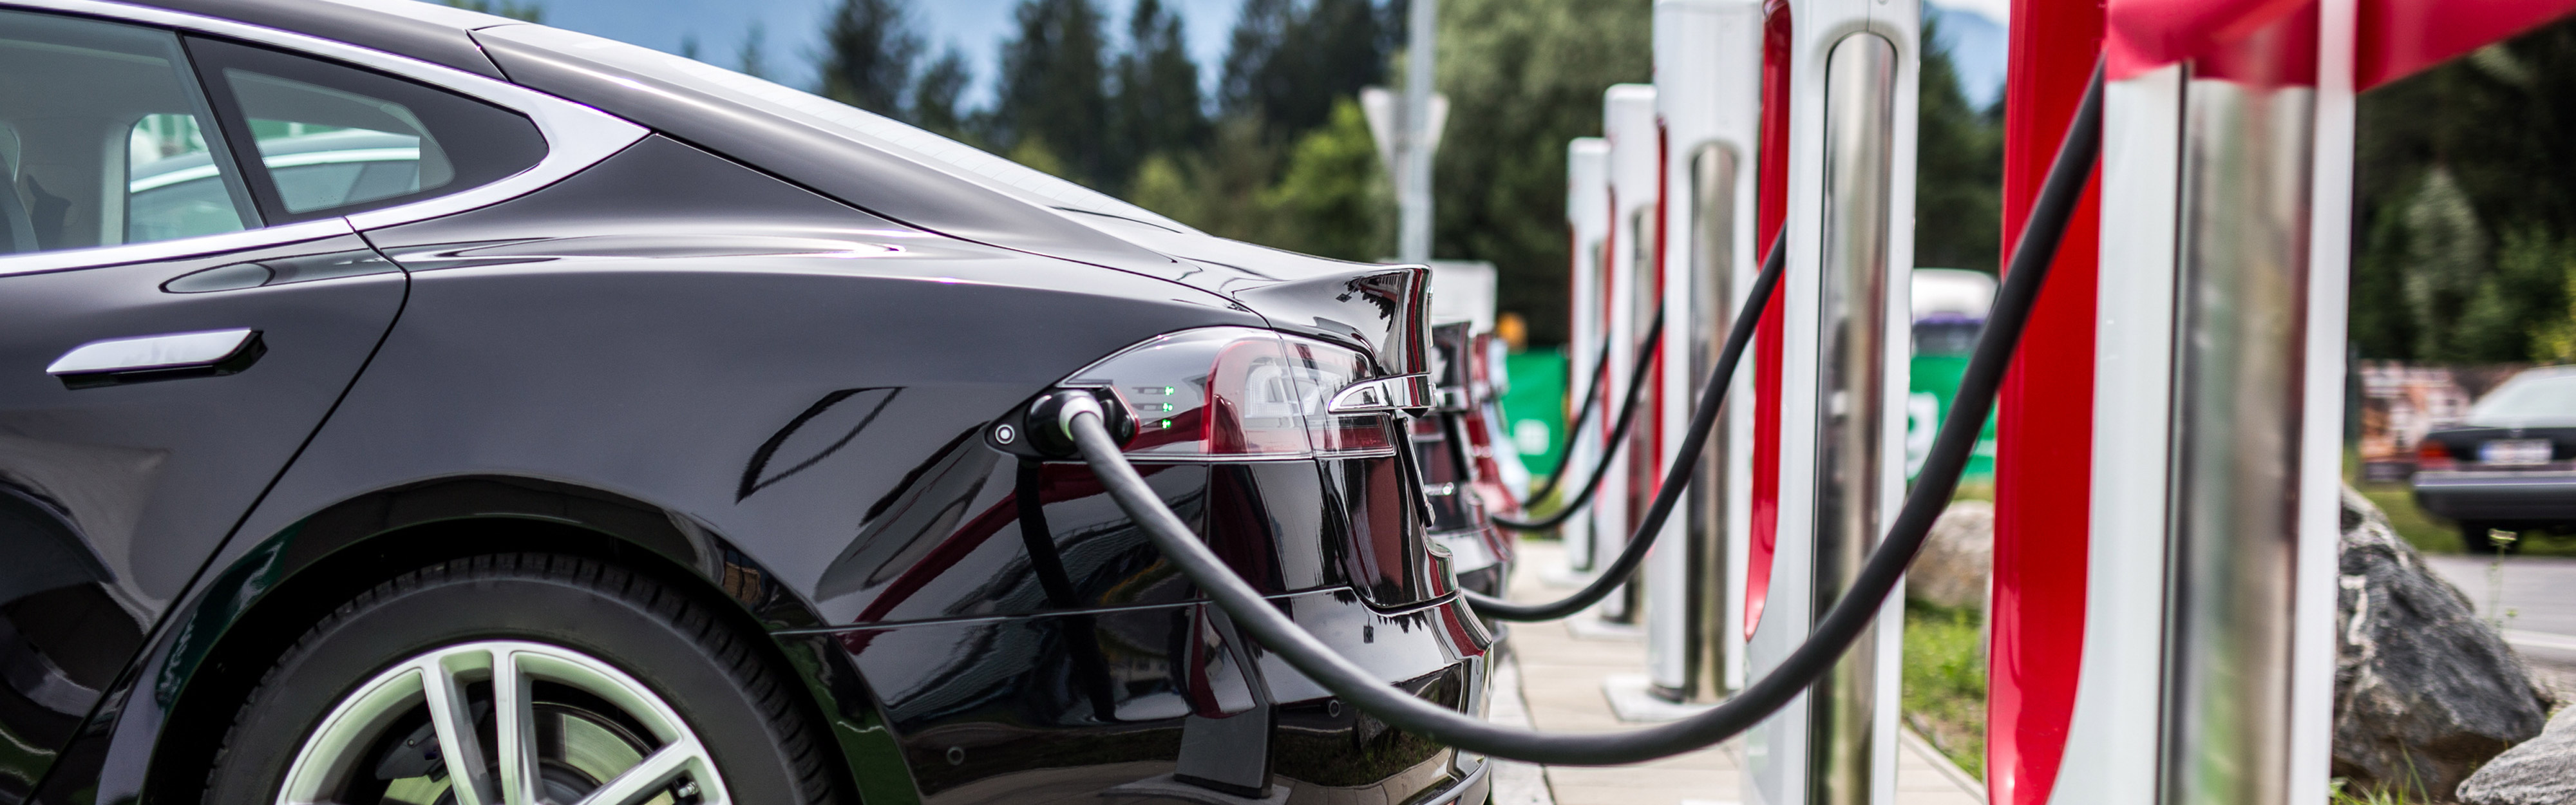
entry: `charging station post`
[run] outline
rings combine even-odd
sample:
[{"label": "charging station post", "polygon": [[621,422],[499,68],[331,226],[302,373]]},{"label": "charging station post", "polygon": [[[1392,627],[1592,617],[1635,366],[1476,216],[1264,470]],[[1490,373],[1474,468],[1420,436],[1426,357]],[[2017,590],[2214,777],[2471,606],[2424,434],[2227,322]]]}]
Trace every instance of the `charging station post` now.
[{"label": "charging station post", "polygon": [[[1754,467],[1774,482],[1756,485],[1754,509],[1776,512],[1768,580],[1747,652],[1750,676],[1767,672],[1804,641],[1822,610],[1843,596],[1904,495],[1902,440],[1910,315],[1905,278],[1910,274],[1919,6],[1914,0],[1791,0],[1769,5],[1764,51],[1765,101],[1765,136],[1764,162],[1785,185],[1763,195],[1766,219],[1784,226],[1788,262],[1780,297],[1781,325],[1756,360],[1778,360],[1777,385],[1759,391],[1778,411],[1775,462]],[[1747,735],[1748,801],[1770,804],[1892,802],[1902,600],[1882,602],[1877,627],[1804,697]]]},{"label": "charging station post", "polygon": [[[1600,138],[1576,138],[1568,144],[1567,224],[1570,241],[1568,382],[1569,404],[1579,405],[1591,400],[1591,422],[1605,423],[1612,418],[1609,386],[1591,381],[1603,366],[1605,292],[1609,228],[1608,142]],[[1558,475],[1581,482],[1581,472],[1601,460],[1605,428],[1592,426],[1578,415],[1569,415]],[[1569,519],[1560,529],[1569,576],[1594,568],[1592,516],[1587,513]],[[1560,500],[1571,499],[1575,490],[1561,485],[1556,493]],[[1533,506],[1545,501],[1529,500]]]},{"label": "charging station post", "polygon": [[[1666,400],[1698,400],[1707,375],[1759,268],[1754,233],[1754,168],[1758,134],[1761,7],[1759,0],[1659,0],[1653,12],[1658,111],[1663,133],[1661,301],[1669,332],[1663,341],[1661,397]],[[1735,395],[1691,478],[1692,488],[1682,516],[1667,522],[1644,571],[1650,692],[1673,702],[1712,702],[1744,684],[1742,606],[1746,544],[1748,518],[1750,442],[1736,437],[1752,426],[1744,392],[1718,391]],[[1685,405],[1663,405],[1658,429],[1665,434],[1683,434],[1691,410]],[[1662,465],[1671,466],[1682,446],[1670,437],[1662,442]],[[1741,378],[1729,388],[1750,389]]]}]

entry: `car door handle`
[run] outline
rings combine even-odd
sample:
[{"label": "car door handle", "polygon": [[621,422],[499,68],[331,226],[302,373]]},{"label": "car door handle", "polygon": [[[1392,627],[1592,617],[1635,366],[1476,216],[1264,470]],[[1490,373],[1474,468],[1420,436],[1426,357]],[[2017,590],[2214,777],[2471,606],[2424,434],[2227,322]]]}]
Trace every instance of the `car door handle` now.
[{"label": "car door handle", "polygon": [[248,327],[217,330],[184,332],[93,341],[71,348],[46,369],[69,388],[78,389],[158,380],[238,374],[266,353],[260,331]]}]

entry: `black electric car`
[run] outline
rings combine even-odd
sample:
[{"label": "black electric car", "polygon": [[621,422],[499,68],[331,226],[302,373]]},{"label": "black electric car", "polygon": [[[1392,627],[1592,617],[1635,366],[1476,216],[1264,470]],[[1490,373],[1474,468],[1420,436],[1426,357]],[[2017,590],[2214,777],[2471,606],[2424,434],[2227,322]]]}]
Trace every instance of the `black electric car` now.
[{"label": "black electric car", "polygon": [[2419,506],[2459,523],[2465,545],[2472,551],[2493,552],[2502,548],[2489,537],[2492,530],[2576,532],[2576,365],[2524,369],[2474,404],[2460,423],[2430,431],[2419,444],[2413,490]]},{"label": "black electric car", "polygon": [[556,29],[399,0],[0,0],[0,672],[0,803],[602,803],[1483,802],[1484,764],[1358,714],[1243,637],[1148,543],[1083,466],[1034,447],[1028,402],[1059,386],[1106,391],[1137,425],[1127,448],[1171,507],[1285,612],[1385,681],[1449,708],[1478,709],[1491,636],[1459,603],[1447,553],[1433,541],[1410,419],[1431,406],[1423,269],[1333,262],[1234,243],[876,115],[687,60]]}]

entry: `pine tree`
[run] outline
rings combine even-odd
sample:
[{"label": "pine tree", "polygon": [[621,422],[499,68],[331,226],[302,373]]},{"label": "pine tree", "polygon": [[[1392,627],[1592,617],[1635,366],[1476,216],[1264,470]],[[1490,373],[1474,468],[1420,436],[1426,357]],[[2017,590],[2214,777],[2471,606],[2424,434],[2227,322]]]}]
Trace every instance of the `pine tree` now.
[{"label": "pine tree", "polygon": [[1921,31],[1920,99],[1918,109],[1918,166],[1916,184],[1915,264],[1919,266],[1960,268],[1991,272],[2000,271],[2002,141],[1999,123],[2000,101],[1983,113],[1971,108],[1960,86],[1957,71],[1946,48],[1938,41],[1938,17],[1926,16]]},{"label": "pine tree", "polygon": [[1157,0],[1138,0],[1128,23],[1128,50],[1116,60],[1116,90],[1112,100],[1112,130],[1108,175],[1125,179],[1150,155],[1194,149],[1204,143],[1210,128],[1200,101],[1199,69],[1186,50],[1180,19]]},{"label": "pine tree", "polygon": [[911,121],[928,130],[952,137],[966,137],[970,114],[961,107],[963,94],[972,80],[972,75],[963,55],[952,45],[944,50],[940,56],[922,69],[915,81],[912,92]]},{"label": "pine tree", "polygon": [[825,56],[821,69],[821,94],[857,107],[900,119],[910,119],[905,102],[924,43],[914,30],[903,0],[844,0],[829,18],[824,34]]},{"label": "pine tree", "polygon": [[1402,36],[1403,4],[1397,1],[1380,7],[1369,0],[1244,0],[1231,38],[1220,95],[1221,109],[1229,116],[1253,116],[1263,120],[1274,135],[1283,139],[1327,123],[1338,100],[1355,96],[1361,88],[1385,82],[1389,57]]},{"label": "pine tree", "polygon": [[1106,91],[1101,14],[1092,0],[1023,0],[1016,12],[1017,36],[1005,44],[993,122],[995,145],[1016,149],[1023,140],[1037,138],[1047,152],[1063,162],[1064,170],[1079,181],[1099,187],[1105,184],[1109,104]]},{"label": "pine tree", "polygon": [[2557,179],[2576,174],[2576,95],[2576,21],[2559,21],[2365,93],[2358,108],[2355,230],[2362,234],[2353,262],[2351,337],[2359,357],[2425,361],[2486,362],[2555,358],[2557,340],[2576,330],[2569,314],[2576,264],[2576,184]]},{"label": "pine tree", "polygon": [[748,28],[737,52],[738,64],[737,71],[756,78],[771,79],[764,55],[766,35],[765,25],[755,20]]},{"label": "pine tree", "polygon": [[1449,122],[1435,159],[1435,256],[1493,260],[1500,272],[1499,307],[1526,317],[1530,343],[1562,343],[1566,332],[1565,148],[1569,138],[1600,135],[1603,90],[1610,84],[1651,80],[1651,2],[1640,0],[1441,0],[1437,86],[1451,99]]}]

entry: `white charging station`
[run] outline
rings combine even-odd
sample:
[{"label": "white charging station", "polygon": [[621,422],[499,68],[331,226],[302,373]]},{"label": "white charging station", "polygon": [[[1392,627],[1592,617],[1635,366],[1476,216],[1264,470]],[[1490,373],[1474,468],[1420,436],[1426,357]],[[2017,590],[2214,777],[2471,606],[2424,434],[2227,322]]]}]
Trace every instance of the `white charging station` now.
[{"label": "white charging station", "polygon": [[[1755,221],[1762,20],[1760,0],[1658,0],[1654,10],[1654,56],[1658,107],[1663,129],[1662,306],[1668,325],[1661,347],[1661,466],[1673,467],[1696,402],[1760,266]],[[1751,428],[1750,373],[1739,370],[1730,401],[1702,453],[1681,509],[1664,526],[1644,570],[1650,690],[1673,702],[1711,702],[1744,685],[1743,600],[1751,444],[1739,435]]]},{"label": "white charging station", "polygon": [[[1636,367],[1637,348],[1661,298],[1661,273],[1655,260],[1660,248],[1659,187],[1662,146],[1656,113],[1656,91],[1652,85],[1624,84],[1610,86],[1605,95],[1603,126],[1609,149],[1607,166],[1610,229],[1604,269],[1603,311],[1609,342],[1608,394],[1597,420],[1605,440],[1612,429]],[[1661,469],[1658,430],[1659,389],[1649,386],[1638,400],[1639,412],[1624,444],[1619,446],[1591,507],[1593,568],[1606,567],[1625,546],[1643,505],[1632,498],[1641,491],[1650,494]],[[1598,606],[1601,620],[1619,623],[1636,622],[1638,585],[1631,584]]]},{"label": "white charging station", "polygon": [[[1783,315],[1777,352],[1780,372],[1776,388],[1757,393],[1778,410],[1777,463],[1754,471],[1776,473],[1773,500],[1757,494],[1751,505],[1777,512],[1766,586],[1747,651],[1749,676],[1766,673],[1805,640],[1816,616],[1842,593],[1898,509],[1903,491],[1903,434],[1910,316],[1906,282],[1912,259],[1919,7],[1915,0],[1791,0],[1773,6],[1766,20],[1765,68],[1786,64],[1785,83],[1767,95],[1788,101],[1765,106],[1763,116],[1785,115],[1786,152],[1763,161],[1782,168],[1787,263],[1778,301]],[[1778,805],[1893,802],[1901,600],[1890,597],[1875,628],[1799,700],[1747,734],[1745,802]]]},{"label": "white charging station", "polygon": [[[1615,406],[1617,401],[1601,398],[1607,391],[1592,383],[1603,341],[1604,273],[1609,230],[1608,142],[1601,138],[1576,138],[1568,144],[1568,193],[1566,205],[1569,240],[1569,287],[1567,405],[1580,406],[1585,399],[1593,399],[1592,423],[1577,429],[1575,408],[1568,408],[1561,458],[1563,482],[1555,493],[1560,500],[1570,499],[1585,480],[1585,472],[1600,460],[1605,428],[1601,423],[1616,413],[1605,410]],[[1592,518],[1588,513],[1572,517],[1560,527],[1569,578],[1592,568]]]}]

